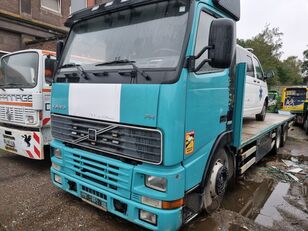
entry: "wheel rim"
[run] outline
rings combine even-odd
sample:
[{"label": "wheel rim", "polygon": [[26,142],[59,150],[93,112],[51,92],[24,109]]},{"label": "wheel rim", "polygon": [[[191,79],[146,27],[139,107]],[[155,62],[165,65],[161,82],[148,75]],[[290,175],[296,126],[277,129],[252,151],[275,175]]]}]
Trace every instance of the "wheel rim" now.
[{"label": "wheel rim", "polygon": [[283,142],[285,143],[287,139],[287,128],[285,127],[283,134]]},{"label": "wheel rim", "polygon": [[278,150],[280,148],[281,144],[281,133],[279,129],[278,128],[276,135],[276,150]]},{"label": "wheel rim", "polygon": [[224,164],[223,165],[219,159],[215,164],[212,171],[210,183],[210,189],[211,197],[214,198],[218,196],[223,196],[224,193],[227,185],[228,177],[228,169]]}]

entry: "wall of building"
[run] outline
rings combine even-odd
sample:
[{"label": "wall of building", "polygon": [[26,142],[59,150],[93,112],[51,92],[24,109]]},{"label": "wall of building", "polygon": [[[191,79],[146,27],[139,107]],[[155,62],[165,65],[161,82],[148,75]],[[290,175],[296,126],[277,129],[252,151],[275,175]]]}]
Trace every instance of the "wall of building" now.
[{"label": "wall of building", "polygon": [[[55,50],[56,38],[65,36],[69,29],[64,27],[64,23],[69,15],[70,11],[71,0],[61,0],[61,12],[55,12],[41,6],[41,0],[0,0],[0,50],[13,51],[29,48],[38,48]],[[55,39],[53,41],[49,41],[51,37]],[[31,42],[40,41],[36,44]],[[49,40],[46,42],[41,42],[45,40]],[[31,45],[26,45],[30,42]]]},{"label": "wall of building", "polygon": [[19,34],[10,32],[9,31],[3,30],[0,29],[0,50],[8,51],[12,51],[19,50],[19,49],[21,45],[21,37]]}]

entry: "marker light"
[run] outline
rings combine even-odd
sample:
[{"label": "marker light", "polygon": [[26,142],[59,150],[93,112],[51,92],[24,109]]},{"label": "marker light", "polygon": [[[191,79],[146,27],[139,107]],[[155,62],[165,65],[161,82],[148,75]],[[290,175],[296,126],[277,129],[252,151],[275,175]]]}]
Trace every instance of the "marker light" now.
[{"label": "marker light", "polygon": [[157,208],[161,209],[162,207],[162,201],[153,199],[146,197],[142,196],[141,198],[141,202],[146,205],[147,205]]},{"label": "marker light", "polygon": [[34,124],[35,118],[34,120],[34,116],[30,115],[27,115],[26,118],[26,123],[30,124]]},{"label": "marker light", "polygon": [[54,177],[55,182],[60,183],[58,184],[62,184],[62,178],[58,175],[55,174]]},{"label": "marker light", "polygon": [[62,158],[62,153],[60,149],[58,148],[54,148],[56,149],[53,149],[54,156],[60,159]]},{"label": "marker light", "polygon": [[52,168],[53,168],[59,171],[61,170],[61,168],[58,164],[52,163]]}]

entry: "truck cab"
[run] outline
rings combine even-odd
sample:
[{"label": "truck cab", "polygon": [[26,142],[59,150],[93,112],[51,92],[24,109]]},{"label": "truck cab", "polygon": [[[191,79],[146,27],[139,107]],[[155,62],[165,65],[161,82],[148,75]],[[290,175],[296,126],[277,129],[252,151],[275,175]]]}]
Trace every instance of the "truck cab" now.
[{"label": "truck cab", "polygon": [[246,49],[238,45],[237,48],[237,63],[242,63],[242,62],[246,63],[247,67],[246,79],[245,88],[244,113],[244,117],[250,117],[252,116],[257,118],[255,120],[264,121],[268,105],[268,89],[265,76],[260,62],[258,58],[248,49]]},{"label": "truck cab", "polygon": [[295,115],[296,115],[296,123],[301,126],[303,126],[307,134],[308,134],[308,117],[307,113],[308,95],[308,87],[306,86],[289,86],[291,87],[286,87],[282,89],[282,110],[285,111],[289,112]]},{"label": "truck cab", "polygon": [[246,63],[236,64],[236,42],[235,23],[240,17],[240,1],[200,0],[136,0],[128,1],[117,0],[75,13],[65,23],[71,30],[65,43],[58,41],[58,54],[59,62],[53,83],[52,100],[52,134],[54,139],[51,144],[51,180],[55,186],[102,210],[107,211],[150,230],[176,230],[194,218],[202,211],[212,212],[218,208],[228,185],[237,174],[241,174],[265,155],[275,146],[279,149],[281,134],[286,134],[289,118],[272,116],[267,123],[259,122],[259,126],[250,125],[243,133],[242,128],[242,120],[246,72]]},{"label": "truck cab", "polygon": [[40,50],[24,50],[4,55],[1,59],[0,88],[0,149],[33,159],[42,160],[45,156],[45,147],[48,146],[51,139],[50,122],[50,103],[52,76],[55,69],[56,60],[55,56],[55,52]]}]

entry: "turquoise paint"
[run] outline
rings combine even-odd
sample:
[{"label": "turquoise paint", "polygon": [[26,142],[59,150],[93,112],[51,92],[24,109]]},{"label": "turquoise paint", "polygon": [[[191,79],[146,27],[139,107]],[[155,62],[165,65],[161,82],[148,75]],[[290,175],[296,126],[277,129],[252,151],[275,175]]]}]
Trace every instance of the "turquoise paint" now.
[{"label": "turquoise paint", "polygon": [[233,142],[233,146],[239,149],[241,145],[242,141],[242,137],[243,117],[244,100],[245,92],[246,72],[247,67],[246,63],[241,63],[237,65],[236,72],[236,77],[235,90],[236,88],[235,95],[235,101],[233,117]]},{"label": "turquoise paint", "polygon": [[[158,200],[169,201],[173,201],[184,197],[185,181],[185,170],[181,164],[172,167],[154,166],[145,164],[143,165],[139,165],[134,168],[133,186],[132,191],[135,195],[139,195],[139,201],[141,195]],[[159,177],[163,177],[167,179],[167,192],[162,192],[155,190],[149,188],[145,186],[144,181],[145,183],[145,175],[155,176]]]},{"label": "turquoise paint", "polygon": [[[151,207],[140,203],[140,201],[135,201],[129,197],[124,197],[113,192],[100,186],[88,182],[84,179],[81,179],[74,177],[74,173],[68,170],[69,163],[67,161],[67,153],[73,153],[79,155],[83,155],[92,159],[101,160],[101,156],[81,150],[66,147],[60,142],[54,140],[51,144],[51,148],[60,148],[62,151],[63,160],[62,161],[57,158],[51,152],[51,161],[58,164],[61,168],[61,171],[51,168],[51,178],[54,185],[80,198],[83,191],[81,186],[83,186],[101,193],[107,197],[101,201],[106,202],[108,211],[129,221],[142,226],[148,229],[155,230],[178,230],[182,223],[182,208],[171,210],[163,210]],[[133,188],[136,193],[140,192],[140,183],[138,179],[140,173],[145,172],[152,173],[157,175],[166,174],[171,183],[173,180],[182,185],[181,193],[183,192],[184,182],[184,171],[183,167],[179,166],[172,169],[167,167],[163,171],[157,167],[156,171],[152,166],[146,166],[135,167],[133,184],[137,184]],[[140,209],[157,214],[158,225],[154,226],[139,219],[139,211]],[[130,172],[134,169],[133,165],[124,164],[123,162],[109,158],[103,157],[105,163],[121,168],[126,167]],[[126,214],[122,214],[115,210],[113,202],[115,199],[127,204],[128,208]],[[72,181],[76,183],[76,191],[70,190],[68,181]],[[62,184],[55,182],[55,175],[61,176]],[[127,175],[132,176],[132,173]]]},{"label": "turquoise paint", "polygon": [[[203,176],[210,152],[218,136],[226,130],[226,122],[220,123],[220,117],[227,115],[229,108],[229,70],[225,70],[220,72],[200,74],[190,73],[187,79],[186,115],[185,126],[185,131],[188,132],[194,131],[195,135],[195,142],[194,153],[190,155],[183,154],[184,161],[183,164],[186,170],[186,178],[185,189],[188,190],[199,184]],[[196,8],[194,27],[194,32],[191,37],[189,55],[193,55],[195,48],[195,41],[197,34],[197,27],[201,10],[205,7],[220,15],[222,14],[212,7],[203,3],[199,3]],[[205,1],[209,4],[213,3],[210,1]]]},{"label": "turquoise paint", "polygon": [[51,108],[51,113],[55,113],[59,114],[68,115],[69,113],[69,84],[65,83],[54,83],[52,89]]},{"label": "turquoise paint", "polygon": [[185,139],[184,140],[185,128],[185,113],[186,83],[188,74],[186,69],[184,69],[181,74],[180,79],[177,83],[171,84],[161,85],[160,98],[159,96],[158,119],[158,126],[162,131],[164,136],[163,145],[164,143],[163,152],[163,164],[166,166],[170,166],[178,164],[183,160],[183,151]]},{"label": "turquoise paint", "polygon": [[[111,158],[104,157],[78,149],[66,147],[61,142],[55,141],[50,146],[60,148],[63,152],[62,162],[52,155],[52,161],[58,164],[62,167],[60,171],[51,168],[51,176],[54,185],[80,198],[83,185],[106,195],[106,200],[108,211],[114,214],[151,230],[177,230],[182,224],[182,208],[174,210],[162,210],[141,204],[141,196],[146,196],[154,199],[171,201],[184,197],[185,192],[200,183],[213,145],[217,137],[226,130],[226,123],[220,123],[220,116],[227,115],[229,102],[229,74],[228,70],[217,73],[210,73],[202,75],[197,75],[190,73],[184,68],[180,75],[179,81],[173,84],[153,85],[122,85],[121,100],[120,123],[159,128],[163,134],[163,164],[159,166],[154,166],[146,164],[129,165]],[[109,189],[75,176],[74,170],[68,161],[73,152],[97,161],[107,161],[115,166],[126,166],[130,190],[123,190],[116,194]],[[196,33],[200,11],[203,6],[223,16],[223,14],[215,9],[211,0],[206,1],[196,1],[192,32],[190,36],[188,48],[186,52],[187,56],[192,55],[194,50]],[[164,193],[144,187],[144,178],[146,174],[167,177],[168,191]],[[68,105],[68,98],[69,86],[65,84],[54,84],[53,101],[55,105],[59,104]],[[193,155],[185,155],[185,132],[195,131],[195,149]],[[154,226],[140,220],[138,215],[140,208],[158,215],[158,225]],[[113,204],[114,198],[128,204],[127,214],[123,214],[116,211]],[[76,192],[69,190],[67,180],[75,181],[77,188]],[[54,181],[55,173],[61,177],[63,184],[59,184]],[[53,113],[68,114],[66,110],[53,110]]]},{"label": "turquoise paint", "polygon": [[144,85],[126,84],[122,84],[121,94],[120,117],[120,123],[137,125],[153,127],[156,127],[157,117],[157,112],[159,96],[160,85],[149,85],[151,84]]},{"label": "turquoise paint", "polygon": [[215,142],[215,140],[213,140],[205,145],[191,156],[191,157],[186,159],[183,161],[183,165],[185,168],[185,177],[186,175],[185,184],[185,191],[187,191],[193,188],[201,182],[206,164],[208,160],[211,148],[212,148]]}]

